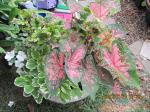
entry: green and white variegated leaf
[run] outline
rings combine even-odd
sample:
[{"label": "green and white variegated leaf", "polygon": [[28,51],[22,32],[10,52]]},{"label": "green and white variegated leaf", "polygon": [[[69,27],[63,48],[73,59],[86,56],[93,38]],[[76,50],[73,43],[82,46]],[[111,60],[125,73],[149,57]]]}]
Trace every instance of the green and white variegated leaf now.
[{"label": "green and white variegated leaf", "polygon": [[39,96],[36,98],[34,98],[37,104],[41,104],[43,100],[43,97],[40,93]]},{"label": "green and white variegated leaf", "polygon": [[1,46],[0,48],[0,54],[3,53],[5,53],[5,51]]}]

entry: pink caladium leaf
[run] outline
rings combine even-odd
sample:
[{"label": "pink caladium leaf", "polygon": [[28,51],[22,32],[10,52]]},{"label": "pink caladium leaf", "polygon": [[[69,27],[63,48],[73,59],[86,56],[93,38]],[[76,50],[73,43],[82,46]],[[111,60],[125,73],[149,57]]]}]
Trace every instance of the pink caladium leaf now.
[{"label": "pink caladium leaf", "polygon": [[70,33],[70,35],[68,39],[66,40],[61,41],[60,46],[61,51],[64,52],[68,52],[69,53],[73,51],[71,50],[75,50],[77,47],[78,45],[79,47],[79,35],[75,33]]},{"label": "pink caladium leaf", "polygon": [[120,97],[122,96],[122,93],[119,82],[115,81],[113,87],[112,88],[112,92],[116,95]]},{"label": "pink caladium leaf", "polygon": [[105,0],[104,6],[108,8],[109,8],[109,14],[110,16],[115,14],[119,11],[121,10],[120,5],[120,0]]},{"label": "pink caladium leaf", "polygon": [[82,8],[80,4],[75,0],[67,0],[67,2],[71,12],[73,13],[78,12],[80,12]]},{"label": "pink caladium leaf", "polygon": [[85,58],[84,63],[84,67],[83,76],[81,81],[83,90],[84,92],[89,94],[93,99],[98,89],[98,85],[97,80],[98,82],[97,77],[97,72],[96,68],[94,64],[94,60],[92,56],[93,55],[89,55]]},{"label": "pink caladium leaf", "polygon": [[64,53],[60,52],[59,51],[55,49],[54,51],[53,49],[53,51],[48,59],[47,66],[47,68],[46,66],[48,74],[50,85],[52,88],[53,89],[55,89],[59,87],[61,81],[65,78],[64,69],[63,62],[64,64],[65,57]]},{"label": "pink caladium leaf", "polygon": [[[104,59],[107,63],[109,66],[110,67],[117,71],[119,74],[123,74],[125,78],[129,80],[130,79],[128,71],[129,69],[129,65],[127,65],[124,61],[123,63],[119,52],[119,48],[115,45],[113,45],[111,52],[111,54],[108,50],[104,50]],[[117,76],[120,77],[122,76]]]},{"label": "pink caladium leaf", "polygon": [[82,45],[81,46],[77,48],[73,53],[72,51],[66,61],[65,66],[66,64],[65,69],[66,67],[66,72],[69,78],[75,83],[76,83],[80,82],[82,74],[81,76],[81,71],[83,71],[79,69],[82,67],[82,60],[84,59],[85,53],[85,47],[86,46]]},{"label": "pink caladium leaf", "polygon": [[90,9],[94,15],[98,18],[103,21],[104,20],[106,19],[108,14],[109,14],[109,12],[108,8],[101,5],[95,2],[93,2],[92,4],[91,2]]}]

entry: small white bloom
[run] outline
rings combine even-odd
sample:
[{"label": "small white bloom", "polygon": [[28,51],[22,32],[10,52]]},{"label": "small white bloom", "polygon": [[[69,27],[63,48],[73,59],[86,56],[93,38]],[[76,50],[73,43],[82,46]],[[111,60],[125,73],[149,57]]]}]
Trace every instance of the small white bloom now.
[{"label": "small white bloom", "polygon": [[12,38],[10,37],[6,37],[6,40],[10,40]]},{"label": "small white bloom", "polygon": [[75,17],[78,19],[80,19],[80,15],[77,11],[75,14]]},{"label": "small white bloom", "polygon": [[16,57],[18,61],[22,62],[27,58],[26,54],[22,51],[19,51]]},{"label": "small white bloom", "polygon": [[14,64],[12,62],[8,62],[8,65],[11,66]]},{"label": "small white bloom", "polygon": [[9,101],[8,106],[11,107],[14,105],[14,101]]},{"label": "small white bloom", "polygon": [[21,68],[17,68],[16,73],[20,74],[21,73],[23,72]]},{"label": "small white bloom", "polygon": [[5,58],[8,62],[9,61],[15,57],[15,51],[13,50],[10,52],[6,52]]},{"label": "small white bloom", "polygon": [[24,63],[21,62],[17,60],[15,62],[15,66],[18,68],[23,68],[24,67]]}]

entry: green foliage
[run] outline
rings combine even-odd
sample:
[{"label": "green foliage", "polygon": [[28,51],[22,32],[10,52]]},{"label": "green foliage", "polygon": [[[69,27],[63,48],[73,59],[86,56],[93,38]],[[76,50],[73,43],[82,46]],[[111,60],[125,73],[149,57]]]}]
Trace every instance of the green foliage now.
[{"label": "green foliage", "polygon": [[[97,107],[95,106],[95,102],[101,102],[102,97],[104,91],[102,91],[103,87],[100,86],[103,84],[97,85],[99,81],[100,83],[99,74],[97,71],[97,65],[104,65],[100,62],[105,61],[110,61],[104,59],[103,51],[106,50],[111,53],[111,49],[115,41],[119,50],[118,56],[121,51],[121,56],[127,57],[127,62],[126,63],[131,65],[129,71],[135,87],[140,87],[140,81],[137,74],[135,62],[132,57],[131,53],[126,45],[115,39],[114,35],[112,33],[114,29],[112,28],[114,24],[109,25],[104,22],[97,17],[93,17],[93,20],[88,20],[89,15],[93,13],[89,8],[85,7],[80,19],[75,18],[73,19],[72,28],[68,30],[64,28],[64,24],[60,19],[56,18],[50,13],[46,11],[40,11],[28,9],[21,10],[17,8],[18,0],[14,0],[8,1],[8,0],[4,2],[2,0],[0,3],[0,32],[6,33],[6,36],[10,36],[7,41],[0,42],[2,45],[11,43],[12,48],[14,48],[15,52],[23,51],[27,55],[27,59],[22,63],[25,65],[22,69],[22,71],[19,75],[15,80],[14,84],[19,87],[24,87],[24,96],[28,97],[32,96],[38,104],[42,103],[43,98],[48,99],[54,96],[59,97],[64,103],[68,103],[72,98],[82,99],[82,95],[91,95],[94,101],[89,100],[88,104],[84,106],[86,108],[85,112],[90,112],[92,107],[94,112],[98,111],[93,109]],[[74,69],[78,69],[80,76],[80,80],[76,83],[69,77],[67,71],[63,70],[64,74],[64,78],[60,83],[56,90],[52,89],[50,83],[54,85],[59,82],[55,80],[50,80],[49,78],[51,74],[45,72],[50,72],[49,67],[47,71],[46,69],[47,57],[55,49],[52,47],[56,46],[60,47],[60,41],[65,40],[74,44],[66,47],[65,50],[70,47],[70,52],[63,52],[66,57],[65,58],[61,63],[63,67],[61,68],[59,61],[62,61],[61,58],[57,60],[55,56],[51,57],[55,60],[52,64],[57,65],[53,70],[59,69],[66,69],[65,67],[66,61],[71,60],[71,58],[67,59],[68,56],[73,54],[73,50],[72,47],[76,48],[79,44],[79,43],[86,47],[84,52],[85,56],[81,57],[82,48],[80,52],[77,50],[72,57],[76,61],[69,65],[74,65],[78,67],[72,67],[72,73]],[[112,76],[117,74],[118,76],[123,75],[110,65],[109,66],[102,66],[105,68],[109,68],[110,72]],[[109,17],[119,11],[118,7],[114,7],[107,15]],[[99,61],[95,56],[96,52],[100,53],[101,60]],[[41,17],[38,13],[46,13],[46,17]],[[76,33],[75,38],[70,36],[72,32]],[[100,35],[104,33],[109,34],[105,37]],[[4,24],[4,19],[8,20],[7,21],[8,25]],[[116,3],[119,4],[119,0],[115,0]],[[79,81],[82,85],[77,85]],[[124,86],[131,84],[132,82],[128,83]],[[88,55],[92,58],[87,59]],[[115,30],[120,28],[116,26]],[[0,49],[1,52],[4,52],[3,49]],[[78,43],[75,42],[79,39]],[[82,58],[79,61],[78,58]],[[108,90],[111,87],[107,87]],[[92,106],[87,106],[89,104]]]},{"label": "green foliage", "polygon": [[80,97],[82,94],[80,89],[78,85],[76,85],[72,82],[70,80],[66,80],[62,83],[61,87],[57,90],[57,95],[60,96],[61,100],[65,102],[66,104],[71,98],[72,97]]},{"label": "green foliage", "polygon": [[29,59],[26,64],[26,68],[27,68],[31,70],[32,70],[36,69],[37,65],[36,61],[32,59]]},{"label": "green foliage", "polygon": [[0,54],[3,53],[5,53],[5,51],[1,46],[0,48]]},{"label": "green foliage", "polygon": [[[135,87],[139,88],[140,86],[140,80],[138,76],[138,74],[136,68],[136,63],[134,58],[133,55],[130,50],[127,46],[127,45],[123,43],[119,40],[114,41],[116,42],[122,54],[122,55],[126,56],[127,59],[128,57],[128,62],[130,65],[129,74],[130,72],[130,77],[131,77],[133,81],[132,82],[131,81],[129,85],[135,86]],[[134,85],[133,83],[134,81]]]}]

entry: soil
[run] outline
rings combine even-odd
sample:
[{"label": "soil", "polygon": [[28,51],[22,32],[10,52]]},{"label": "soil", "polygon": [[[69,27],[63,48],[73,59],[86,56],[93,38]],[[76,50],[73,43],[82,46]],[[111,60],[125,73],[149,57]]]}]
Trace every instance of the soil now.
[{"label": "soil", "polygon": [[[22,88],[17,88],[19,87],[14,86],[14,80],[16,76],[13,72],[12,72],[14,68],[9,67],[5,61],[3,59],[1,55],[0,60],[0,108],[0,112],[82,112],[79,110],[74,110],[74,109],[79,107],[81,103],[76,103],[70,104],[66,106],[53,103],[49,101],[44,101],[41,105],[37,105],[34,101],[32,97],[27,98],[23,97],[22,90],[23,92]],[[128,31],[127,37],[123,40],[128,43],[126,44],[131,44],[136,41],[140,39],[144,40],[150,38],[150,28],[146,25],[145,18],[145,11],[144,9],[140,10],[135,6],[134,1],[135,0],[122,0],[122,11],[115,15],[114,17],[118,23],[122,24]],[[128,98],[130,99],[128,103],[124,104],[117,103],[117,99],[108,99],[103,105],[99,106],[99,112],[150,112],[150,80],[149,76],[144,76],[142,73],[141,77],[142,81],[142,86],[140,90],[130,90],[126,93],[128,93]],[[10,108],[8,105],[9,101],[14,101],[15,104]],[[94,112],[92,111],[87,111],[90,112]]]}]

